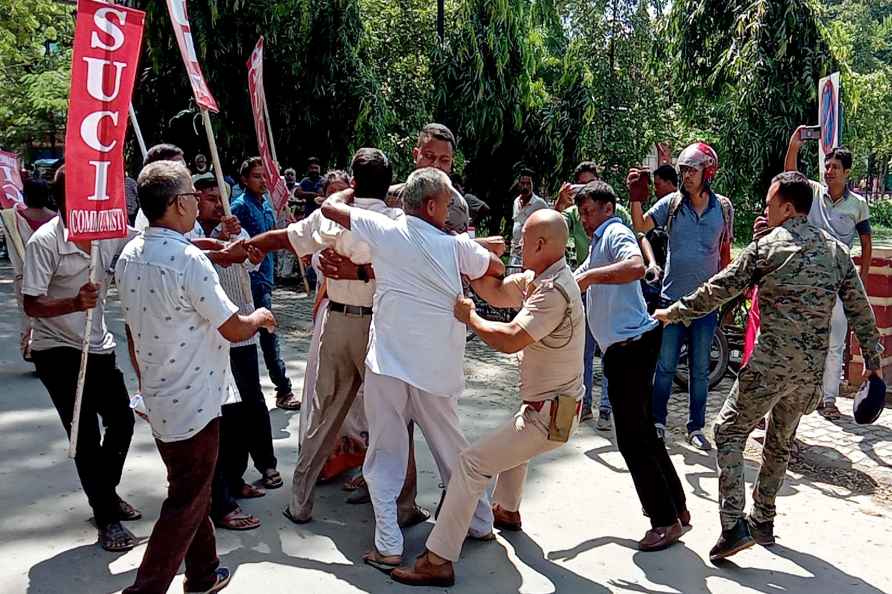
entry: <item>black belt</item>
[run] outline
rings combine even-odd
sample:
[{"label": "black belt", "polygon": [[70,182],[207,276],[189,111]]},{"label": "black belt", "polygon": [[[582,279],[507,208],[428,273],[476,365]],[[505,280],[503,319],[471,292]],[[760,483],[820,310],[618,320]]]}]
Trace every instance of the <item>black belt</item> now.
[{"label": "black belt", "polygon": [[331,311],[336,312],[353,315],[364,316],[371,316],[374,310],[370,307],[345,304],[332,301],[329,301],[328,309]]}]

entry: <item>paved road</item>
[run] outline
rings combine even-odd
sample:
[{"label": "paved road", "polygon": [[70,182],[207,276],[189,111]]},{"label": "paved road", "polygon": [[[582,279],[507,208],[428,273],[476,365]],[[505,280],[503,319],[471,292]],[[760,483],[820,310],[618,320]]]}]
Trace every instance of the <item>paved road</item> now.
[{"label": "paved road", "polygon": [[[523,508],[525,533],[503,534],[494,543],[468,543],[458,567],[457,593],[641,592],[722,593],[752,592],[796,594],[845,593],[874,594],[892,591],[892,576],[886,568],[892,530],[889,512],[867,489],[828,484],[821,466],[790,473],[779,502],[778,532],[781,544],[771,550],[756,548],[735,557],[737,564],[714,568],[705,558],[718,533],[714,457],[675,443],[671,455],[683,479],[696,527],[681,544],[661,553],[642,554],[633,547],[646,528],[627,472],[610,435],[584,426],[567,446],[532,463]],[[65,456],[67,441],[45,390],[16,352],[18,329],[9,268],[0,266],[0,426],[4,446],[0,451],[0,500],[4,505],[0,525],[0,594],[103,594],[117,592],[131,583],[145,547],[123,554],[108,554],[95,545],[95,532],[71,462]],[[316,521],[300,528],[286,523],[279,513],[287,498],[283,489],[243,505],[265,522],[260,530],[244,533],[218,532],[218,547],[223,563],[236,571],[228,592],[247,594],[381,592],[413,592],[362,564],[359,558],[369,545],[372,528],[370,508],[345,505],[338,484],[319,488]],[[468,389],[461,405],[463,427],[472,440],[507,418],[514,407],[515,362],[474,342],[467,356]],[[146,423],[138,422],[120,493],[145,512],[145,519],[130,526],[137,535],[147,538],[165,493],[165,475]],[[308,336],[309,300],[289,291],[276,291],[275,307],[283,321],[284,354],[297,389],[301,387]],[[296,455],[297,415],[273,409],[274,438],[282,475],[291,476]],[[433,509],[439,495],[436,472],[422,437],[418,436],[421,504]],[[419,552],[431,527],[430,523],[408,530],[406,560]],[[121,340],[121,314],[113,295],[108,322]],[[133,387],[134,376],[119,344],[119,361]],[[182,592],[179,576],[169,592]],[[268,398],[272,405],[272,386],[266,383]]]}]

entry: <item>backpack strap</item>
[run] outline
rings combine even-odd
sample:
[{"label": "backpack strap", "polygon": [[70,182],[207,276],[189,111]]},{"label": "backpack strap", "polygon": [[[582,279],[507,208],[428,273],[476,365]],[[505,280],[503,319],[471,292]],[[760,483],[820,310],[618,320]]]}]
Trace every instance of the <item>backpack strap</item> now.
[{"label": "backpack strap", "polygon": [[[723,220],[723,228],[720,243],[722,245],[731,241],[732,235],[733,206],[728,198],[713,192],[721,208]],[[671,234],[672,223],[680,210],[684,197],[679,190],[670,200],[669,211],[666,227],[666,234]]]}]

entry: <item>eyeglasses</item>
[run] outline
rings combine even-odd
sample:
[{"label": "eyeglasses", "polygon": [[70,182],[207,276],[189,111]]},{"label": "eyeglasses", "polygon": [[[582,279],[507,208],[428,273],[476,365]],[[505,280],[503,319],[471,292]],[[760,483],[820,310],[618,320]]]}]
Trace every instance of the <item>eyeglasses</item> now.
[{"label": "eyeglasses", "polygon": [[198,203],[200,200],[200,193],[196,192],[183,192],[175,194],[168,202],[168,206],[169,205],[173,204],[179,197],[184,196],[190,196],[194,198]]}]

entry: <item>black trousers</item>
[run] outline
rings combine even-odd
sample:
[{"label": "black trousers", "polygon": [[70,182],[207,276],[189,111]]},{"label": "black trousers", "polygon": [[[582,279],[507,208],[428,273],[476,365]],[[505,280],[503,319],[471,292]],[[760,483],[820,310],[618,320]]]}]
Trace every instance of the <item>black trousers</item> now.
[{"label": "black trousers", "polygon": [[660,348],[662,328],[658,327],[634,341],[610,346],[604,354],[604,365],[610,387],[609,394],[615,421],[617,444],[630,472],[641,504],[653,527],[663,527],[674,523],[686,508],[685,497],[681,483],[663,442],[658,439],[652,420],[652,397],[653,379]]},{"label": "black trousers", "polygon": [[[116,489],[121,479],[122,471],[133,433],[134,417],[129,405],[129,395],[122,373],[116,366],[115,354],[89,354],[83,395],[75,464],[83,488],[93,512],[97,525],[101,527],[118,520],[119,514],[119,500]],[[81,351],[70,346],[32,351],[38,376],[47,389],[67,433],[70,438],[77,380],[80,366]],[[103,438],[99,425],[100,417],[104,430]]]},{"label": "black trousers", "polygon": [[[241,477],[247,469],[249,453],[257,470],[261,472],[268,469],[276,469],[277,461],[274,452],[269,411],[261,388],[257,347],[253,345],[230,348],[231,367],[236,385],[242,401],[236,408],[240,414],[232,428],[224,415],[223,430],[225,437],[227,453],[228,476]],[[230,440],[231,435],[234,441]]]}]

